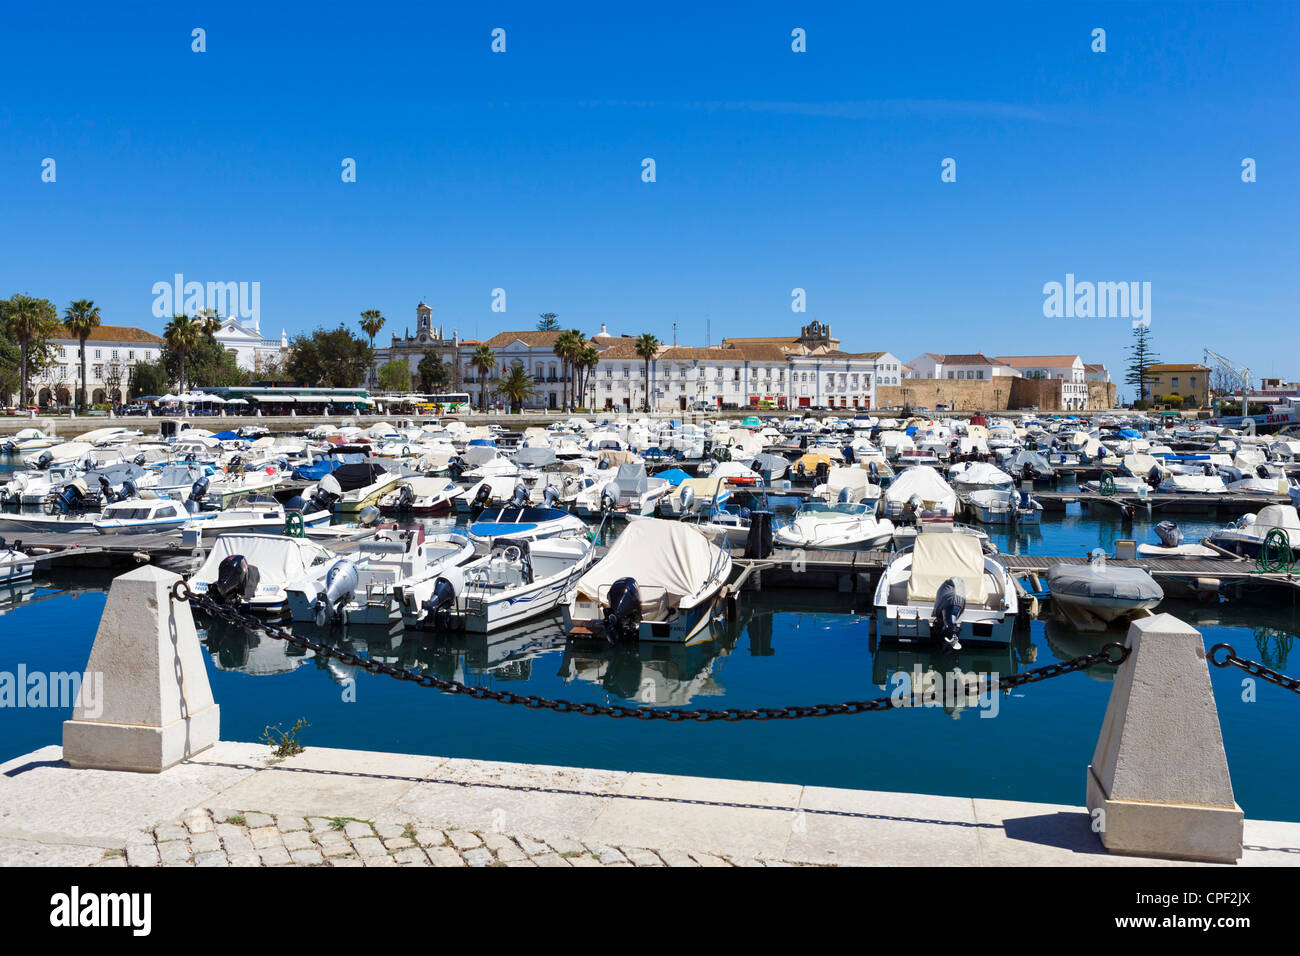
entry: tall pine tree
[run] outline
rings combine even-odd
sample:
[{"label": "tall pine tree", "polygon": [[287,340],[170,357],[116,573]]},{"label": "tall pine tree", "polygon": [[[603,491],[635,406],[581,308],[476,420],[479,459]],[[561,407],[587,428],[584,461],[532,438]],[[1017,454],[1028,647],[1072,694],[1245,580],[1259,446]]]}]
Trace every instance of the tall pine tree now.
[{"label": "tall pine tree", "polygon": [[1136,401],[1145,401],[1145,382],[1149,378],[1148,369],[1161,360],[1151,347],[1149,326],[1141,325],[1133,329],[1134,341],[1128,348],[1130,358],[1125,383],[1136,387]]}]

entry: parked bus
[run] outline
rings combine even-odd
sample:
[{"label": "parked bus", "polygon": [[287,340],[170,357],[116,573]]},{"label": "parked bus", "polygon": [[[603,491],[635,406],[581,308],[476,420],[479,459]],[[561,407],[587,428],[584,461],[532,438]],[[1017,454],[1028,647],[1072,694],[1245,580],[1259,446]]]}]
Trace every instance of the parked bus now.
[{"label": "parked bus", "polygon": [[423,414],[438,414],[451,413],[468,410],[470,403],[470,397],[467,392],[451,393],[422,394],[415,396],[418,410]]}]

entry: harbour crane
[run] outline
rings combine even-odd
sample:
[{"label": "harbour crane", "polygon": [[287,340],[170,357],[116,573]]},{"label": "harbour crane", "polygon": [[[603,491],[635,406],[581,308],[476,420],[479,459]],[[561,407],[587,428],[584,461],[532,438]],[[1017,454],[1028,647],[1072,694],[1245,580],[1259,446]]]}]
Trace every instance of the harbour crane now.
[{"label": "harbour crane", "polygon": [[1243,418],[1248,416],[1247,406],[1249,394],[1253,387],[1253,380],[1251,370],[1234,362],[1216,351],[1206,347],[1203,351],[1205,364],[1214,366],[1228,378],[1234,380],[1240,384],[1242,399],[1242,404],[1241,414]]}]

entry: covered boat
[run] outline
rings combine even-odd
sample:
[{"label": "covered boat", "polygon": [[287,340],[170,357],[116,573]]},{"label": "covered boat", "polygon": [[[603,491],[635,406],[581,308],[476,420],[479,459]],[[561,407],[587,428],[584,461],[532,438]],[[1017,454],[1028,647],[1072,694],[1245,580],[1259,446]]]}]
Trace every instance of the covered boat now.
[{"label": "covered boat", "polygon": [[1009,644],[1018,608],[1017,591],[1006,569],[995,557],[985,554],[977,538],[948,531],[917,534],[913,547],[896,555],[882,574],[873,599],[877,633],[882,640],[942,644],[959,650],[964,642]]},{"label": "covered boat", "polygon": [[897,476],[883,493],[885,514],[891,518],[907,515],[918,515],[923,512],[952,515],[956,512],[957,496],[953,489],[933,467],[921,465],[907,468]]},{"label": "covered boat", "polygon": [[210,594],[216,599],[261,612],[280,612],[286,600],[285,587],[288,583],[305,577],[311,568],[330,562],[336,557],[332,551],[301,538],[258,534],[226,534],[216,539],[204,562],[187,583],[195,592]]},{"label": "covered boat", "polygon": [[1244,515],[1228,526],[1213,533],[1207,539],[1210,544],[1244,557],[1257,558],[1271,533],[1274,540],[1285,540],[1294,555],[1300,552],[1300,516],[1295,505],[1274,504],[1265,506],[1256,514]]},{"label": "covered boat", "polygon": [[982,490],[1010,490],[1014,483],[1012,476],[991,464],[982,462],[969,462],[955,465],[949,470],[949,482],[954,490],[961,494],[967,494]]},{"label": "covered boat", "polygon": [[1085,566],[1059,564],[1048,568],[1047,581],[1053,601],[1072,610],[1082,610],[1106,623],[1131,618],[1157,606],[1164,598],[1164,591],[1145,569],[1137,567],[1125,567],[1107,563],[1103,555],[1098,554]]},{"label": "covered boat", "polygon": [[583,575],[563,609],[567,629],[572,637],[603,637],[610,641],[643,640],[685,643],[704,633],[731,572],[732,560],[729,551],[718,547],[689,523],[656,519],[646,519],[630,523],[601,561]]}]

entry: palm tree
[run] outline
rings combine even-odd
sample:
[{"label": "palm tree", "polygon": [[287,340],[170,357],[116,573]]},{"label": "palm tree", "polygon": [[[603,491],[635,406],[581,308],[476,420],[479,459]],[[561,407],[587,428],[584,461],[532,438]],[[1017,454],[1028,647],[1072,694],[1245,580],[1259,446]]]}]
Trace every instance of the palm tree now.
[{"label": "palm tree", "polygon": [[513,366],[503,379],[499,390],[510,399],[512,412],[519,410],[527,397],[533,393],[533,377],[520,366]]},{"label": "palm tree", "polygon": [[57,309],[50,301],[16,293],[4,305],[4,324],[8,333],[20,346],[20,404],[24,405],[28,402],[29,382],[29,358],[32,348],[41,346],[57,329]]},{"label": "palm tree", "polygon": [[496,357],[491,347],[484,343],[477,347],[471,357],[471,365],[477,370],[481,386],[481,399],[483,410],[486,411],[488,390],[486,382],[488,373],[495,367]]},{"label": "palm tree", "polygon": [[185,366],[186,356],[198,346],[203,327],[200,322],[182,314],[176,314],[164,329],[164,340],[168,349],[179,357],[179,373],[178,390],[180,394],[184,394],[185,386]]},{"label": "palm tree", "polygon": [[560,333],[552,350],[561,360],[563,380],[563,387],[564,407],[569,409],[572,399],[571,390],[569,386],[569,379],[576,357],[586,345],[585,335],[579,330],[573,329]]},{"label": "palm tree", "polygon": [[200,328],[201,333],[206,334],[213,335],[221,329],[222,323],[216,309],[204,309],[199,311],[196,321]]},{"label": "palm tree", "polygon": [[635,345],[636,354],[644,360],[645,399],[644,410],[649,411],[649,401],[650,387],[649,366],[650,362],[655,356],[660,347],[660,343],[656,336],[650,333],[644,333],[637,338]]},{"label": "palm tree", "polygon": [[590,381],[590,376],[598,366],[600,359],[600,351],[593,346],[587,345],[577,355],[575,361],[576,366],[581,372],[581,386],[578,391],[579,404],[585,403],[587,388]]},{"label": "palm tree", "polygon": [[87,397],[86,354],[85,343],[94,330],[101,324],[100,309],[90,300],[74,300],[65,311],[62,322],[69,334],[79,341],[81,380],[81,385],[78,410],[84,413],[87,405]]},{"label": "palm tree", "polygon": [[373,353],[374,339],[386,322],[380,311],[376,309],[369,309],[361,313],[360,325],[365,333],[369,336],[369,343]]}]

